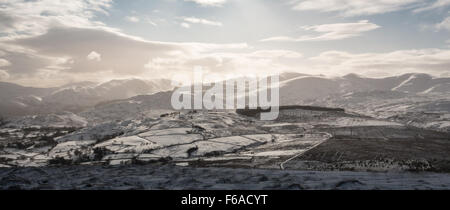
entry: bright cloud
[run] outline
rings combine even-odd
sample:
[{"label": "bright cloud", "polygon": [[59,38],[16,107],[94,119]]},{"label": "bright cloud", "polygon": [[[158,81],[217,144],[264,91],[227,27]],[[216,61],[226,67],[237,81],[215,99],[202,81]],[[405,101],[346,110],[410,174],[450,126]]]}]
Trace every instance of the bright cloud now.
[{"label": "bright cloud", "polygon": [[415,9],[414,12],[419,12],[428,11],[436,9],[443,9],[449,6],[450,6],[450,0],[438,0],[433,3],[426,6]]},{"label": "bright cloud", "polygon": [[35,35],[45,33],[47,29],[55,26],[80,27],[94,27],[103,26],[103,24],[90,20],[94,18],[96,13],[107,14],[107,9],[111,6],[112,0],[76,0],[66,1],[44,0],[33,1],[23,0],[3,0],[0,4],[0,24],[2,32],[12,36],[23,35]]},{"label": "bright cloud", "polygon": [[381,27],[366,20],[363,20],[355,23],[345,23],[329,24],[309,26],[304,26],[300,28],[306,31],[311,31],[316,32],[321,34],[317,35],[307,35],[299,37],[288,37],[286,36],[272,37],[261,40],[265,42],[270,41],[291,41],[295,42],[312,41],[321,41],[338,40],[350,38],[359,36],[364,33]]},{"label": "bright cloud", "polygon": [[130,22],[139,22],[140,20],[138,17],[134,16],[129,16],[125,17],[126,20]]},{"label": "bright cloud", "polygon": [[184,17],[182,18],[185,22],[195,24],[201,24],[215,26],[220,26],[224,25],[220,22],[208,20],[199,18],[191,17]]},{"label": "bright cloud", "polygon": [[92,51],[87,57],[88,60],[93,61],[101,61],[101,54],[98,53],[94,51]]},{"label": "bright cloud", "polygon": [[145,22],[149,23],[150,25],[157,26],[157,23],[154,23],[156,22],[151,19],[152,18],[146,17],[145,20]]},{"label": "bright cloud", "polygon": [[441,22],[435,25],[435,28],[438,30],[446,30],[450,31],[450,17],[445,18],[442,22]]},{"label": "bright cloud", "polygon": [[9,75],[5,70],[0,70],[0,81],[3,81],[9,79],[10,76]]},{"label": "bright cloud", "polygon": [[211,75],[217,75],[217,78],[223,78],[224,75],[246,76],[244,75],[268,75],[272,73],[287,71],[295,71],[296,67],[290,64],[297,62],[303,55],[297,52],[284,50],[267,50],[263,51],[256,51],[249,53],[196,53],[192,54],[180,53],[173,53],[165,57],[158,57],[150,59],[148,63],[144,67],[168,78],[178,75],[190,76],[193,69],[197,66],[201,66]]},{"label": "bright cloud", "polygon": [[180,23],[180,26],[184,28],[190,28],[190,24],[183,22],[184,23]]},{"label": "bright cloud", "polygon": [[[13,80],[34,83],[30,78],[55,81],[55,79],[63,81],[83,78],[90,81],[100,78],[92,75],[103,73],[111,78],[121,78],[133,76],[140,76],[144,78],[153,78],[187,71],[194,64],[204,66],[218,72],[231,72],[237,70],[240,66],[236,64],[231,68],[217,68],[218,63],[213,61],[221,60],[225,57],[229,57],[231,63],[244,63],[231,60],[237,60],[241,55],[235,57],[227,51],[243,50],[248,48],[247,44],[243,43],[220,44],[155,42],[123,35],[113,32],[100,29],[80,28],[63,28],[51,28],[47,33],[37,36],[17,39],[9,41],[1,47],[5,52],[4,58],[10,61],[11,65],[6,69]],[[149,60],[154,60],[156,64],[162,60],[173,59],[180,59],[187,64],[182,68],[171,68],[165,64],[166,69],[156,68],[149,68]],[[247,59],[252,60],[260,59],[255,56]],[[223,56],[219,54],[212,55],[219,52],[224,52]],[[285,55],[293,57],[293,53]],[[92,46],[97,48],[92,52]]]},{"label": "bright cloud", "polygon": [[227,0],[184,0],[190,2],[194,2],[202,6],[221,6],[226,3]]},{"label": "bright cloud", "polygon": [[11,64],[8,60],[4,59],[1,59],[0,57],[0,67],[2,67],[11,65]]},{"label": "bright cloud", "polygon": [[[349,73],[359,73],[365,75],[396,74],[410,72],[422,72],[438,75],[450,74],[450,49],[443,43],[450,28],[448,14],[439,13],[418,13],[446,7],[450,0],[425,1],[421,0],[370,1],[352,0],[293,0],[291,6],[301,11],[333,12],[341,16],[324,14],[323,22],[331,24],[317,24],[321,19],[308,20],[309,13],[292,12],[290,7],[271,7],[274,1],[185,0],[196,4],[184,4],[174,12],[166,10],[166,6],[180,1],[146,1],[149,8],[128,8],[124,11],[120,2],[109,0],[73,0],[69,1],[47,0],[2,0],[0,6],[0,80],[34,86],[38,82],[43,86],[53,86],[75,81],[134,77],[151,78],[190,74],[194,66],[202,66],[212,74],[218,75],[229,74],[266,74],[283,71],[298,71],[304,73],[338,75]],[[417,11],[408,15],[426,16],[423,21],[434,20],[434,24],[424,23],[439,30],[429,31],[435,35],[412,36],[404,40],[411,42],[397,45],[398,37],[402,38],[414,31],[415,18],[406,24],[402,19],[387,25],[384,17],[374,16],[367,20],[355,21],[355,16],[372,15],[409,9]],[[353,48],[351,38],[365,35],[368,39],[366,53],[358,53],[366,47]],[[387,37],[375,37],[372,30],[390,30]],[[147,23],[147,27],[138,28],[133,24],[127,24],[123,21]],[[297,18],[302,18],[301,35],[293,27],[299,22]],[[400,47],[382,53],[379,46]],[[216,26],[213,31],[210,27],[194,27],[198,25]],[[263,40],[270,43],[257,42],[261,37],[270,37]],[[271,37],[275,31],[285,36]],[[431,43],[426,49],[421,49],[423,43]],[[273,41],[300,42],[286,44]],[[325,44],[317,41],[336,41]],[[329,22],[331,17],[339,23]],[[127,18],[122,14],[132,14]],[[117,23],[113,28],[109,23]],[[138,34],[143,37],[134,36],[129,34]],[[205,40],[210,43],[198,43]],[[420,40],[430,38],[427,42]],[[138,9],[146,9],[147,13]]]},{"label": "bright cloud", "polygon": [[323,73],[330,74],[336,74],[359,73],[365,75],[393,75],[414,72],[426,72],[435,75],[442,75],[448,72],[450,65],[450,50],[436,49],[423,49],[421,50],[403,50],[385,53],[368,53],[356,54],[340,51],[327,51],[315,57],[309,58],[310,65],[315,69]]},{"label": "bright cloud", "polygon": [[357,0],[293,0],[293,9],[300,11],[308,11],[331,12],[337,12],[344,16],[349,16],[370,15],[379,14],[401,10],[418,5],[416,4],[422,1],[418,0]]}]

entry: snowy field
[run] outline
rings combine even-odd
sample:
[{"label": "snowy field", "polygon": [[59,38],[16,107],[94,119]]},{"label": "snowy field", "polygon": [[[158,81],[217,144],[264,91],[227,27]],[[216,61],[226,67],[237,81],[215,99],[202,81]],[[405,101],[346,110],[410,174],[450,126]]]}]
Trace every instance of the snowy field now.
[{"label": "snowy field", "polygon": [[[385,119],[379,119],[349,114],[345,116],[324,115],[314,120],[285,119],[269,122],[264,122],[229,112],[186,111],[161,114],[100,123],[92,123],[82,128],[63,127],[57,128],[33,127],[29,128],[7,127],[0,129],[2,148],[0,152],[0,189],[249,189],[450,189],[449,165],[448,152],[450,148],[448,134],[435,131],[408,127],[404,124]],[[65,120],[70,124],[74,121]],[[374,173],[375,169],[382,172]]]},{"label": "snowy field", "polygon": [[214,168],[201,168],[181,167],[170,165],[146,165],[144,166],[110,166],[106,167],[98,166],[43,167],[39,168],[0,168],[0,189],[79,189],[83,190],[98,189],[104,190],[111,189],[119,190],[142,189],[202,189],[211,190],[215,189],[222,190],[242,189],[253,190],[329,190],[340,189],[344,190],[353,189],[375,190],[430,189],[436,190],[445,189],[450,189],[450,174],[424,173],[381,173],[359,172],[295,171]]}]

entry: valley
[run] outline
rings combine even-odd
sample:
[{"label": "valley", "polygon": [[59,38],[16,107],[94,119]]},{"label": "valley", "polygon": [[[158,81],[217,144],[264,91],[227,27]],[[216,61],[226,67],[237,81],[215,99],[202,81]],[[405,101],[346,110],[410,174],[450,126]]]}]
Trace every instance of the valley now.
[{"label": "valley", "polygon": [[[47,182],[52,184],[37,184],[43,179],[51,177],[49,173],[68,173],[77,177],[80,169],[87,170],[95,180],[90,184],[95,190],[110,184],[111,178],[98,176],[105,173],[115,173],[125,167],[129,176],[138,176],[151,168],[156,170],[154,179],[139,181],[138,185],[132,184],[128,188],[161,189],[186,189],[175,184],[187,181],[182,177],[172,179],[170,174],[164,177],[163,173],[176,173],[180,171],[192,171],[192,176],[197,176],[198,171],[208,171],[208,177],[203,180],[193,179],[206,185],[198,185],[198,190],[210,186],[204,182],[219,182],[222,172],[232,170],[235,177],[223,178],[236,181],[240,175],[252,180],[252,173],[263,173],[269,185],[248,185],[237,183],[213,186],[225,189],[236,189],[240,186],[246,189],[320,189],[318,182],[322,181],[323,189],[333,189],[348,185],[350,189],[395,189],[448,188],[447,182],[450,171],[450,145],[448,92],[436,93],[421,90],[429,86],[425,85],[412,90],[402,90],[398,84],[391,84],[393,90],[377,90],[373,87],[361,88],[356,81],[364,78],[344,78],[348,84],[337,92],[319,93],[314,97],[304,95],[298,84],[308,78],[314,81],[325,79],[291,74],[289,78],[284,78],[280,89],[281,102],[290,106],[280,106],[279,118],[272,121],[259,120],[260,110],[189,110],[175,111],[170,108],[170,91],[103,102],[79,112],[58,112],[5,118],[0,129],[0,182],[10,181],[1,188],[24,188],[43,187],[67,189],[82,181],[75,177],[63,185],[56,180]],[[305,173],[322,178],[313,182],[304,179]],[[386,185],[376,178],[391,179],[396,185]],[[121,189],[128,187],[111,184],[106,188]],[[26,177],[30,173],[41,173],[41,178]],[[399,79],[392,82],[392,78],[381,83],[406,83]],[[289,185],[278,183],[287,176]],[[405,77],[406,82],[411,82],[416,76]],[[436,177],[443,180],[441,185],[437,184]],[[293,90],[297,90],[294,95],[285,95]],[[335,79],[326,81],[330,84],[335,83]],[[20,184],[24,180],[32,184]],[[173,181],[163,183],[166,178]],[[342,177],[351,177],[349,181]],[[276,175],[284,178],[275,179]],[[406,179],[405,184],[399,179]]]}]

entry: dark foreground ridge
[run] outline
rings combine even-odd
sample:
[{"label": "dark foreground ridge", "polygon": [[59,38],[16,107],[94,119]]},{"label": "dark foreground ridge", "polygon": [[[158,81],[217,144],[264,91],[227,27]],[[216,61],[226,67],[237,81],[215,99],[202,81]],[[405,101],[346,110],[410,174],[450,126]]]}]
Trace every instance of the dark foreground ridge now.
[{"label": "dark foreground ridge", "polygon": [[162,165],[156,164],[143,165],[99,166],[71,166],[30,168],[0,168],[0,189],[59,189],[106,190],[110,189],[119,190],[149,190],[167,189],[174,190],[237,190],[241,189],[254,190],[277,190],[358,189],[450,189],[450,180],[448,174],[428,173],[412,173],[408,172],[392,173],[317,171],[266,170],[256,169],[208,168],[179,167],[169,164]]}]

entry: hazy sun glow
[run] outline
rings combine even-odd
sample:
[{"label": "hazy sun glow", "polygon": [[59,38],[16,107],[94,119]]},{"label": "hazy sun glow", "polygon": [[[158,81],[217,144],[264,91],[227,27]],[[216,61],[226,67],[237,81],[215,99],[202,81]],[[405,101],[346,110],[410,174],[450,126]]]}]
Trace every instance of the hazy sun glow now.
[{"label": "hazy sun glow", "polygon": [[386,76],[412,72],[420,72],[440,76],[450,76],[449,21],[450,1],[421,0],[383,1],[362,1],[351,0],[341,1],[277,0],[159,0],[155,1],[93,0],[56,1],[48,0],[29,1],[23,0],[5,0],[0,3],[0,80],[31,86],[54,86],[77,81],[99,81],[112,78],[166,78],[190,75],[195,66],[201,66],[218,78],[226,75],[259,74],[270,74],[289,71],[332,76],[354,73],[367,76]]}]

